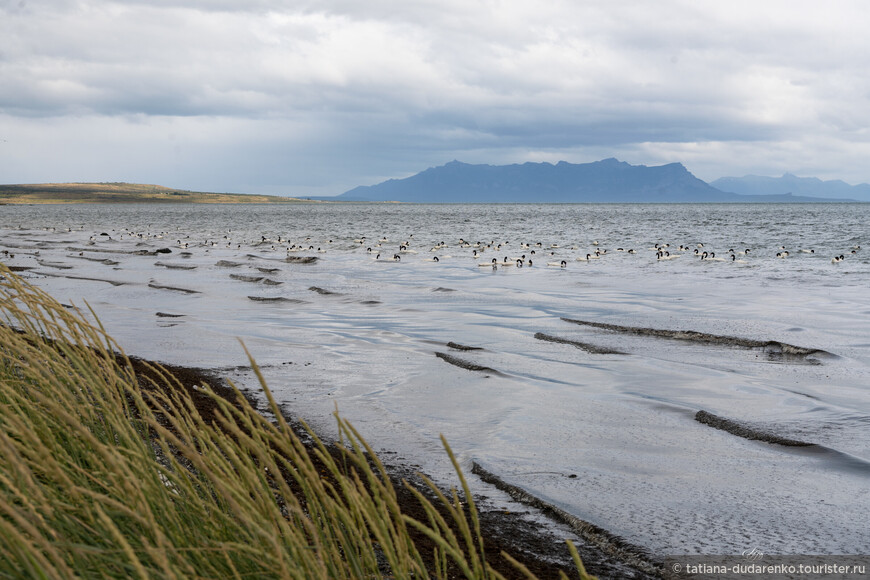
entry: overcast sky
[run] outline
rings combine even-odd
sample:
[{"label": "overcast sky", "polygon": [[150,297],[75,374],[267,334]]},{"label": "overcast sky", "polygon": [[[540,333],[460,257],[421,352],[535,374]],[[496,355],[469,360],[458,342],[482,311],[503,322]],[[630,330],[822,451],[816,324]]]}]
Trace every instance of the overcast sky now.
[{"label": "overcast sky", "polygon": [[485,0],[130,0],[124,1],[0,0],[0,183],[119,181],[151,183],[192,190],[327,196],[394,177],[401,178],[450,161],[497,164],[538,161],[583,163],[613,157],[633,164],[656,165],[680,161],[701,180],[749,174],[777,176],[785,172],[855,183],[870,182],[870,3],[865,1],[743,0],[595,0]]}]

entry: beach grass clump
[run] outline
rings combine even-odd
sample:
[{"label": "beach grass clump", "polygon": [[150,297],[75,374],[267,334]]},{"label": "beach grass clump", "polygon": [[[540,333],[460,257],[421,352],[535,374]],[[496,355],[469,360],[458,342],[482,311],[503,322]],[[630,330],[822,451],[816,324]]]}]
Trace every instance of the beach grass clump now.
[{"label": "beach grass clump", "polygon": [[[160,367],[151,365],[149,373],[136,373],[131,362],[97,322],[89,323],[82,312],[62,305],[0,264],[0,577],[41,578],[425,578],[436,577],[501,578],[486,560],[476,508],[459,466],[446,444],[464,491],[444,494],[430,481],[434,502],[415,489],[429,519],[422,523],[403,514],[391,479],[371,448],[348,422],[337,416],[341,444],[329,446],[309,431],[311,442],[306,446],[283,417],[253,361],[274,417],[266,418],[233,387],[236,399],[229,401],[204,384],[196,393],[211,400],[214,410],[207,421],[177,379]],[[586,577],[578,557],[578,572]]]}]

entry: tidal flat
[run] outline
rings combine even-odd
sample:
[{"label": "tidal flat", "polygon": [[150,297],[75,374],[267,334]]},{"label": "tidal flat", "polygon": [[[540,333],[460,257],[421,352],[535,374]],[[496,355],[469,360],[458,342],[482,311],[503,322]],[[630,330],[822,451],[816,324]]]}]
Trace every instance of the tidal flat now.
[{"label": "tidal flat", "polygon": [[[255,387],[239,338],[259,362],[277,398],[327,436],[335,431],[331,414],[337,407],[378,449],[443,481],[451,475],[437,437],[443,432],[470,474],[473,464],[502,481],[657,558],[678,554],[735,554],[755,547],[769,554],[866,554],[870,548],[864,525],[870,515],[870,340],[870,262],[866,249],[867,205],[452,205],[315,204],[286,206],[6,206],[0,224],[0,258],[66,305],[89,306],[129,354],[156,361],[223,372],[239,385]],[[808,444],[793,447],[741,436],[696,417],[719,419],[718,423]],[[480,476],[471,483],[477,493],[497,498],[495,489]],[[478,266],[496,257],[496,268]]]}]

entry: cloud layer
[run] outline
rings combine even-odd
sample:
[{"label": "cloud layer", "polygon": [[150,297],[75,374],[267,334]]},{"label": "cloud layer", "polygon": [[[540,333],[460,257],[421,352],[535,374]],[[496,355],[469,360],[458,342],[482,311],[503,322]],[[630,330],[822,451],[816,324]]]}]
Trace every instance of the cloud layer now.
[{"label": "cloud layer", "polygon": [[67,181],[144,181],[191,189],[296,194],[330,194],[390,177],[401,177],[453,159],[494,164],[528,161],[590,161],[613,156],[632,163],[655,164],[680,161],[703,180],[728,175],[793,173],[858,182],[869,182],[870,124],[867,23],[870,10],[864,2],[688,2],[535,2],[428,0],[393,2],[230,0],[68,1],[0,0],[0,182]]}]

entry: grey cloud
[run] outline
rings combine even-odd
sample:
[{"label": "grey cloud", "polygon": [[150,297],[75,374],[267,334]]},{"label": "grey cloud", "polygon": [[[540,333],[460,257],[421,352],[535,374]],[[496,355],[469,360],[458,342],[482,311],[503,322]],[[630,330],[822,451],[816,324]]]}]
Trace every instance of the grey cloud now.
[{"label": "grey cloud", "polygon": [[[98,129],[87,146],[103,152],[99,137],[116,139],[114,149],[132,148],[148,170],[179,180],[169,184],[194,188],[217,179],[257,188],[277,188],[281,182],[309,189],[338,189],[378,176],[406,173],[455,158],[496,163],[574,154],[573,162],[623,154],[632,162],[683,161],[721,174],[748,161],[777,164],[789,156],[805,167],[822,165],[811,158],[852,160],[851,151],[865,151],[870,113],[864,35],[855,33],[868,9],[849,3],[816,10],[820,23],[775,1],[750,11],[750,2],[731,6],[677,2],[579,3],[552,1],[526,5],[434,0],[412,2],[335,0],[293,2],[270,0],[29,1],[22,6],[12,0],[0,1],[0,117],[16,138],[48,148],[51,119],[89,118]],[[155,131],[174,120],[177,137],[171,148],[187,143],[180,156],[165,156],[167,141]],[[186,132],[210,130],[211,141],[184,140]],[[216,173],[198,153],[233,165]],[[82,125],[57,121],[52,131],[82,130]],[[13,172],[0,166],[0,181],[15,180]]]}]

